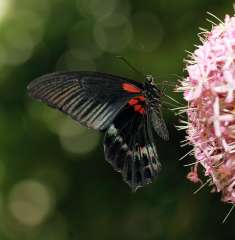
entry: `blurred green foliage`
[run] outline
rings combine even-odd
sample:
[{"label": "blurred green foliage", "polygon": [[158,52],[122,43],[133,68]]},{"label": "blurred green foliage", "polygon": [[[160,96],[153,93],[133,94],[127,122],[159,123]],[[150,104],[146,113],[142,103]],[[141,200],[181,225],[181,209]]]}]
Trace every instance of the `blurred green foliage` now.
[{"label": "blurred green foliage", "polygon": [[[43,74],[57,70],[95,70],[124,76],[136,79],[140,78],[114,56],[122,55],[145,73],[152,73],[156,78],[157,84],[166,79],[172,84],[176,83],[177,78],[173,73],[183,77],[185,50],[194,50],[193,45],[198,43],[198,27],[210,28],[210,24],[206,21],[206,12],[210,11],[222,19],[226,13],[233,14],[232,1],[186,0],[177,1],[163,0],[46,0],[0,0],[0,182],[0,240],[31,240],[128,239],[164,239],[207,239],[234,239],[233,223],[235,218],[233,213],[226,224],[222,225],[221,222],[230,206],[221,203],[219,194],[210,194],[207,188],[196,195],[191,194],[196,187],[184,178],[189,169],[182,167],[184,163],[177,160],[189,150],[179,148],[179,142],[184,138],[184,133],[175,131],[174,125],[178,124],[177,120],[171,112],[165,108],[164,112],[170,131],[171,139],[168,143],[159,140],[158,147],[163,169],[157,181],[134,194],[104,159],[102,143],[102,134],[84,128],[60,113],[30,99],[26,93],[26,86],[32,79]],[[176,97],[171,88],[167,88],[168,95]]]}]

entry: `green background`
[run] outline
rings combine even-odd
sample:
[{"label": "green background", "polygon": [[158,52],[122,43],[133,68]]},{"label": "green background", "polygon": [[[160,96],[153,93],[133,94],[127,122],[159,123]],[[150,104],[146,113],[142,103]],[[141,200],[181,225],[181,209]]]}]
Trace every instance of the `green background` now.
[{"label": "green background", "polygon": [[[184,139],[184,133],[176,130],[174,126],[178,124],[178,120],[169,109],[164,108],[164,113],[169,129],[171,138],[169,142],[158,141],[158,150],[163,169],[157,181],[136,193],[132,193],[119,174],[114,172],[111,167],[104,159],[102,141],[103,135],[91,130],[87,130],[60,113],[27,97],[26,88],[27,84],[36,77],[57,70],[94,70],[144,80],[114,56],[122,55],[144,73],[150,73],[154,75],[158,84],[166,80],[174,85],[178,78],[175,74],[183,76],[185,50],[193,51],[194,45],[198,43],[198,27],[210,28],[210,24],[206,20],[208,10],[223,19],[225,14],[233,14],[232,1],[186,0],[182,1],[156,0],[31,0],[0,0],[0,240],[74,240],[85,239],[89,240],[128,239],[132,240],[191,239],[234,239],[234,212],[225,224],[221,223],[230,206],[220,202],[220,194],[210,194],[210,189],[206,188],[194,196],[193,191],[199,187],[187,181],[185,177],[190,168],[182,167],[191,160],[178,161],[189,149],[179,147],[180,141]],[[172,88],[167,87],[167,93],[182,101],[181,97],[172,92]]]}]

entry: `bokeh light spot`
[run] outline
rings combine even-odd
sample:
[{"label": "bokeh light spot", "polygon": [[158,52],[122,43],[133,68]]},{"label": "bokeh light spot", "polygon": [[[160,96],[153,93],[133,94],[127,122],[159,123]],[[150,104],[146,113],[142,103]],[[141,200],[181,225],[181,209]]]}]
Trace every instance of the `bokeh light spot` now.
[{"label": "bokeh light spot", "polygon": [[52,207],[53,203],[52,195],[48,188],[44,185],[36,181],[32,180],[26,180],[16,184],[11,190],[9,194],[9,209],[12,215],[21,223],[29,226],[33,226],[38,225],[46,218]]},{"label": "bokeh light spot", "polygon": [[88,0],[90,1],[84,0],[77,0],[77,8],[79,12],[82,16],[91,16],[95,18],[96,20],[103,19],[107,17],[112,14],[115,10],[118,0],[103,0],[102,3],[98,0]]},{"label": "bokeh light spot", "polygon": [[41,122],[45,124],[47,128],[53,132],[57,132],[57,131],[59,124],[60,121],[63,116],[63,114],[57,113],[59,112],[54,109],[52,109],[47,106],[44,105],[36,102],[31,102],[29,106],[29,112],[34,122],[35,121]]},{"label": "bokeh light spot", "polygon": [[10,8],[11,4],[11,0],[0,0],[0,22],[2,21],[7,14]]},{"label": "bokeh light spot", "polygon": [[59,130],[59,134],[61,143],[64,149],[72,153],[79,154],[85,154],[90,152],[98,145],[99,141],[99,133],[90,129],[88,129],[78,124],[74,121],[69,119],[66,119],[65,121],[61,123],[61,126]]},{"label": "bokeh light spot", "polygon": [[127,18],[124,21],[124,16],[122,20],[124,22],[120,25],[116,26],[109,26],[102,23],[102,21],[96,24],[94,28],[94,36],[96,40],[97,44],[100,48],[101,49],[105,51],[115,53],[120,52],[120,51],[125,49],[130,44],[132,40],[133,34],[132,26],[131,25]]},{"label": "bokeh light spot", "polygon": [[35,106],[36,104],[32,104],[29,109],[33,117],[44,122],[46,126],[50,130],[55,133],[59,135],[61,144],[64,149],[69,152],[77,154],[85,154],[90,152],[95,149],[99,142],[100,136],[99,132],[92,130],[80,125],[79,123],[65,115],[55,110],[42,105],[37,104],[38,108]]},{"label": "bokeh light spot", "polygon": [[[42,16],[37,13],[25,9],[23,10],[17,9],[17,11],[9,15],[6,22],[6,26],[2,28],[0,43],[0,49],[4,49],[3,53],[0,57],[1,67],[5,65],[15,66],[23,63],[31,57],[36,46],[40,41],[43,33],[44,21],[45,20]],[[6,27],[11,26],[13,27]],[[27,20],[30,19],[30,21]]]}]

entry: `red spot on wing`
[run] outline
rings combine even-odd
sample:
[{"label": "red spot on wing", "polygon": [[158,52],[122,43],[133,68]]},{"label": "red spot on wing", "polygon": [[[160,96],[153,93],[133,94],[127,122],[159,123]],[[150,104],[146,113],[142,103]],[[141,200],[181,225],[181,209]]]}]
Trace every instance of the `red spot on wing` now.
[{"label": "red spot on wing", "polygon": [[142,96],[137,96],[133,98],[128,101],[128,104],[133,107],[135,112],[137,112],[141,114],[144,114],[145,110],[144,109],[145,101],[145,97],[141,95]]},{"label": "red spot on wing", "polygon": [[130,93],[140,93],[141,91],[139,88],[131,84],[127,83],[123,83],[122,86],[123,90],[124,90]]},{"label": "red spot on wing", "polygon": [[137,112],[141,110],[140,109],[143,107],[141,105],[137,104],[138,105],[134,105],[135,112],[136,110]]},{"label": "red spot on wing", "polygon": [[141,96],[136,97],[141,101],[145,101],[145,97],[141,95]]},{"label": "red spot on wing", "polygon": [[134,98],[133,98],[129,100],[128,103],[133,106],[134,105],[138,103],[138,100]]},{"label": "red spot on wing", "polygon": [[138,112],[142,107],[142,106],[138,104],[133,107],[136,109],[134,110]]},{"label": "red spot on wing", "polygon": [[134,108],[135,111],[141,113],[139,114],[144,114],[144,107],[140,105],[135,105]]}]

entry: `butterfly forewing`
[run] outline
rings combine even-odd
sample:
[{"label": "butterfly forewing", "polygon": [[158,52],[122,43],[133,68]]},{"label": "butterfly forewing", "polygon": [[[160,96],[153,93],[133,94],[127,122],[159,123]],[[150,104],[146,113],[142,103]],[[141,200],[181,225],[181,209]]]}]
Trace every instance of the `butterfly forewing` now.
[{"label": "butterfly forewing", "polygon": [[90,72],[66,72],[64,73],[54,73],[43,76],[33,81],[28,87],[28,91],[33,98],[46,102],[50,106],[56,108],[69,115],[74,119],[86,126],[92,128],[102,130],[107,129],[121,109],[126,105],[127,101],[136,95],[140,95],[142,88],[142,84],[131,80],[107,74]]}]

